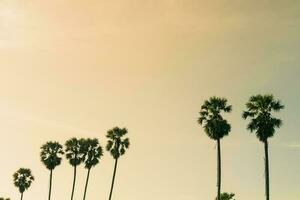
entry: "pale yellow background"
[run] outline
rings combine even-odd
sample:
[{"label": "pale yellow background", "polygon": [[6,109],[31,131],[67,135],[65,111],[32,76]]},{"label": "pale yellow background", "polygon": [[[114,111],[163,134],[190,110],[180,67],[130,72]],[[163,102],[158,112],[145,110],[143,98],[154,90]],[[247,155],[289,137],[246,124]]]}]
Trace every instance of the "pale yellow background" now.
[{"label": "pale yellow background", "polygon": [[[285,125],[278,131],[276,137],[270,140],[271,194],[272,200],[300,200],[300,138],[299,133],[300,115],[299,96],[300,52],[300,0],[221,0],[215,1],[191,0],[0,0],[0,133],[1,137],[0,154],[0,195],[19,199],[18,190],[12,185],[12,174],[20,167],[30,167],[37,179],[29,190],[24,194],[24,200],[41,200],[47,198],[49,173],[39,160],[39,148],[45,141],[56,140],[62,143],[70,137],[98,137],[104,146],[106,131],[116,125],[128,128],[132,146],[126,155],[120,160],[113,200],[212,200],[216,192],[216,153],[214,144],[196,122],[202,101],[212,95],[226,96],[233,105],[233,113],[227,116],[232,125],[231,135],[222,140],[223,172],[223,191],[235,192],[238,200],[264,200],[263,145],[245,129],[247,123],[241,119],[241,113],[249,96],[258,93],[272,93],[283,101],[287,108],[280,114]],[[113,167],[113,160],[106,152],[103,161],[92,171],[88,193],[88,200],[107,199]],[[72,175],[72,169],[65,160],[54,172],[53,200],[65,200],[70,198]],[[75,200],[81,200],[86,172],[81,166],[79,172]]]}]

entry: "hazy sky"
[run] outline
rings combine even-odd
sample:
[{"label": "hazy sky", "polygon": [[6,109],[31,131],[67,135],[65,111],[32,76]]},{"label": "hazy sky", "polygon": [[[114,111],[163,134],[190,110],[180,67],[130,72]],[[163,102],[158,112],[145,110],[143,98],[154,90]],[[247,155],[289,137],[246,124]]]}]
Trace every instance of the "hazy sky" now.
[{"label": "hazy sky", "polygon": [[[212,200],[216,193],[216,151],[214,142],[208,138],[197,122],[198,112],[203,101],[213,95],[225,96],[233,106],[233,112],[225,117],[232,123],[232,134],[222,140],[223,191],[235,192],[238,200],[264,200],[264,170],[263,145],[245,129],[247,122],[241,119],[241,113],[250,95],[272,93],[286,105],[286,109],[278,115],[283,119],[284,125],[270,141],[271,200],[298,200],[300,195],[300,138],[298,126],[300,122],[299,88],[300,82],[300,0],[221,0],[215,1],[193,0],[20,0],[0,0],[0,124],[1,146],[0,195],[18,199],[18,190],[12,185],[12,174],[20,167],[30,167],[37,179],[23,197],[27,200],[41,200],[47,198],[49,173],[41,163],[39,156],[40,147],[45,141],[56,140],[62,143],[70,137],[98,137],[104,147],[106,142],[105,135],[107,130],[117,125],[128,128],[132,146],[120,161],[113,198],[115,200]],[[113,167],[113,160],[107,152],[100,164],[92,172],[87,196],[89,200],[104,199],[108,197]],[[64,200],[70,198],[73,170],[65,160],[54,172],[53,200]],[[75,200],[82,199],[86,170],[81,166],[76,187]]]}]

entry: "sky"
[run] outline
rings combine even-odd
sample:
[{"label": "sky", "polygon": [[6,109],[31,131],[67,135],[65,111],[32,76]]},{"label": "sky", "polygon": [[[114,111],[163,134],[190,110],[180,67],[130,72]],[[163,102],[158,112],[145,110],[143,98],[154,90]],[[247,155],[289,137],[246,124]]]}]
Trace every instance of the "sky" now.
[{"label": "sky", "polygon": [[[299,87],[300,63],[300,2],[296,0],[220,0],[216,1],[190,0],[56,0],[48,1],[26,0],[0,0],[0,127],[1,145],[0,196],[9,197],[14,200],[21,197],[12,182],[12,174],[20,167],[31,168],[36,180],[24,195],[24,199],[39,200],[47,198],[49,173],[40,161],[40,146],[47,141],[57,141],[61,143],[72,137],[98,137],[102,146],[106,144],[106,131],[114,126],[127,127],[132,146],[120,160],[113,196],[113,200],[200,200],[213,200],[216,194],[216,152],[215,143],[207,137],[197,120],[201,105],[204,100],[214,95],[227,98],[229,103],[233,105],[233,112],[224,116],[232,125],[232,132],[221,141],[222,155],[222,191],[235,192],[237,200],[264,200],[264,167],[263,146],[254,135],[246,130],[247,122],[240,117],[249,96],[257,94],[274,94],[285,106],[285,110],[275,115],[283,120],[283,125],[270,140],[270,188],[272,200],[298,200],[300,195],[300,136],[296,126],[300,123]],[[112,157],[106,152],[99,165],[92,169],[87,198],[91,200],[108,198],[114,162]],[[65,160],[54,172],[52,197],[56,200],[63,200],[71,196],[73,168]],[[86,170],[80,165],[74,200],[82,199]]]}]

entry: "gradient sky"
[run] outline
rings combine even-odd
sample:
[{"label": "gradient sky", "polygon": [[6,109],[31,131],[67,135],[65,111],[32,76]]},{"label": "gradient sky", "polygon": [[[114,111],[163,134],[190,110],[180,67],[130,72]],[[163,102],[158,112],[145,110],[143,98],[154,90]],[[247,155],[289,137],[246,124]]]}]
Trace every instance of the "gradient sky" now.
[{"label": "gradient sky", "polygon": [[[286,105],[286,109],[279,114],[285,124],[270,141],[270,158],[271,194],[272,200],[298,200],[300,195],[300,135],[297,127],[300,123],[299,87],[300,83],[300,0],[221,0],[215,1],[193,0],[115,0],[111,1],[97,0],[0,0],[0,124],[1,146],[0,196],[19,199],[18,190],[12,185],[12,174],[20,167],[30,167],[37,179],[23,198],[29,200],[41,200],[47,198],[49,173],[39,160],[39,148],[45,141],[56,140],[62,143],[70,137],[98,137],[103,146],[106,142],[105,137],[106,131],[116,125],[128,128],[132,146],[125,156],[120,160],[113,200],[212,200],[216,192],[216,151],[214,142],[208,138],[197,122],[198,112],[203,101],[212,95],[225,96],[233,106],[233,112],[225,117],[233,124],[231,134],[222,140],[223,178],[223,191],[235,192],[238,200],[264,200],[264,190],[263,145],[245,129],[247,123],[241,119],[241,113],[250,95],[272,93]],[[113,160],[107,152],[100,164],[93,170],[87,197],[91,200],[107,198],[113,169]],[[65,161],[54,173],[53,200],[63,200],[70,197],[73,168]],[[76,187],[75,200],[82,199],[86,172],[81,165]]]}]

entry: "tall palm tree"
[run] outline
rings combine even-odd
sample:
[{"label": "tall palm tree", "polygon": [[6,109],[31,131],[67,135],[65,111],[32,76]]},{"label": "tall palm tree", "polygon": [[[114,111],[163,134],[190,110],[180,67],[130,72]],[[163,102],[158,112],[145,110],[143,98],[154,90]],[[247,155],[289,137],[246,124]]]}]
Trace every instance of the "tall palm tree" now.
[{"label": "tall palm tree", "polygon": [[126,128],[122,128],[116,127],[115,128],[108,130],[107,133],[106,137],[108,138],[108,142],[106,146],[106,150],[109,151],[115,160],[114,170],[113,174],[111,187],[110,191],[109,200],[111,200],[114,184],[116,173],[118,161],[119,157],[125,154],[126,150],[127,149],[128,149],[130,144],[129,139],[130,138],[123,138],[127,133],[128,132]]},{"label": "tall palm tree", "polygon": [[57,142],[47,142],[46,144],[42,145],[41,150],[40,157],[41,155],[41,160],[48,170],[50,170],[50,178],[49,189],[48,200],[52,199],[51,198],[52,182],[52,177],[53,171],[57,166],[61,164],[62,156],[64,154],[62,145]]},{"label": "tall palm tree", "polygon": [[216,141],[217,143],[217,161],[218,165],[217,170],[217,200],[221,200],[221,152],[220,141],[224,136],[228,135],[231,129],[231,127],[229,123],[222,117],[221,113],[223,112],[227,113],[231,112],[232,108],[232,106],[231,105],[227,105],[227,99],[218,97],[210,97],[209,100],[205,100],[203,105],[201,107],[201,111],[199,112],[200,116],[198,119],[198,123],[202,125],[208,137]]},{"label": "tall palm tree", "polygon": [[99,143],[98,139],[93,139],[87,138],[89,139],[83,139],[81,152],[83,153],[84,157],[84,163],[85,167],[87,170],[87,174],[85,188],[84,193],[83,200],[85,200],[86,196],[89,179],[91,168],[97,165],[98,164],[101,157],[102,155],[103,157],[103,152],[102,148]]},{"label": "tall palm tree", "polygon": [[244,119],[251,118],[251,120],[247,127],[250,132],[254,132],[259,140],[264,143],[265,157],[265,190],[266,200],[270,200],[269,187],[269,165],[268,142],[268,138],[272,137],[275,133],[275,129],[281,127],[282,123],[281,119],[276,118],[271,114],[274,112],[278,112],[284,108],[280,101],[274,99],[273,95],[257,95],[251,97],[246,105],[247,110],[243,112],[242,116]]},{"label": "tall palm tree", "polygon": [[83,139],[80,140],[76,138],[72,138],[68,140],[67,140],[65,144],[65,149],[66,157],[69,161],[69,162],[74,169],[73,182],[71,197],[71,200],[73,200],[75,188],[76,179],[77,171],[77,166],[81,164],[83,162],[84,158],[84,157],[81,151]]},{"label": "tall palm tree", "polygon": [[18,188],[20,193],[21,193],[21,200],[23,199],[23,194],[31,185],[34,180],[34,176],[32,174],[30,169],[24,168],[20,168],[18,171],[13,174],[13,179],[14,185]]}]

